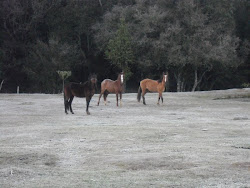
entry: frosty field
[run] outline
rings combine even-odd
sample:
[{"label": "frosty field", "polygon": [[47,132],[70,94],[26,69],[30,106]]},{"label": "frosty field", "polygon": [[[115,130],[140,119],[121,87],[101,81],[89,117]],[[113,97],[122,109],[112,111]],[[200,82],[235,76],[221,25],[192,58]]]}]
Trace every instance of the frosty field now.
[{"label": "frosty field", "polygon": [[164,103],[157,106],[158,93],[146,93],[146,106],[137,102],[135,93],[123,94],[123,107],[116,107],[115,95],[109,95],[107,107],[101,99],[100,107],[96,105],[99,94],[95,94],[91,101],[89,110],[92,115],[87,115],[85,111],[86,105],[85,98],[74,98],[72,105],[75,114],[64,114],[63,95],[33,94],[0,94],[0,187],[96,187],[211,187],[250,187],[250,89],[233,89],[231,90],[187,93],[163,93]]}]

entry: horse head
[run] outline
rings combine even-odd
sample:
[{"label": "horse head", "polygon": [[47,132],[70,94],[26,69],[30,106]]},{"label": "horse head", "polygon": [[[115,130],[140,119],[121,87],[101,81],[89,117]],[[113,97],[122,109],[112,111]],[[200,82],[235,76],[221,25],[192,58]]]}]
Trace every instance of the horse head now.
[{"label": "horse head", "polygon": [[163,72],[163,79],[161,80],[164,80],[165,84],[168,80],[168,73],[167,72]]},{"label": "horse head", "polygon": [[124,73],[122,71],[118,76],[118,81],[119,79],[122,85],[124,81]]},{"label": "horse head", "polygon": [[97,75],[95,74],[91,74],[89,78],[89,79],[93,85],[96,85],[97,81]]}]

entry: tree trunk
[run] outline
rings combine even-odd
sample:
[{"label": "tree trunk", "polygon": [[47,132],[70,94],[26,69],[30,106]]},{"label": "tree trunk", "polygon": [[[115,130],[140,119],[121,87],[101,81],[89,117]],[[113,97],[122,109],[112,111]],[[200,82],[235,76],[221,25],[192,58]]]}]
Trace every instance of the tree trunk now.
[{"label": "tree trunk", "polygon": [[194,92],[199,84],[200,84],[205,74],[209,69],[205,70],[202,74],[198,80],[198,70],[196,67],[194,71],[195,76],[194,83],[192,90],[192,92]]},{"label": "tree trunk", "polygon": [[194,73],[195,75],[194,82],[192,90],[192,92],[194,92],[198,84],[198,77],[197,72],[197,68],[195,68]]},{"label": "tree trunk", "polygon": [[[181,92],[185,92],[185,89],[186,85],[184,81],[182,81],[181,84]],[[184,80],[184,79],[183,78],[183,80]]]},{"label": "tree trunk", "polygon": [[4,81],[3,79],[0,85],[0,91],[1,91],[3,83],[4,83]]},{"label": "tree trunk", "polygon": [[63,83],[62,94],[64,94],[64,91],[65,79],[63,79]]},{"label": "tree trunk", "polygon": [[181,80],[181,73],[178,73],[177,77],[176,75],[177,87],[177,92],[181,92],[181,85],[182,87]]}]

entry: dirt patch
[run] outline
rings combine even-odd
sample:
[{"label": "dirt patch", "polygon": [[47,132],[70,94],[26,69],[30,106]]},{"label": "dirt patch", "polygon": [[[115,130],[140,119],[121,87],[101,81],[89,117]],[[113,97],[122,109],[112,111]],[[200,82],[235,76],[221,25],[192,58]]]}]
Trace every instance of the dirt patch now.
[{"label": "dirt patch", "polygon": [[234,148],[243,149],[250,149],[250,145],[245,145],[247,146],[233,146]]},{"label": "dirt patch", "polygon": [[20,103],[20,105],[33,105],[35,103],[31,102],[24,102]]},{"label": "dirt patch", "polygon": [[19,166],[26,165],[40,165],[55,166],[57,158],[56,159],[55,155],[50,155],[46,154],[40,155],[36,153],[28,154],[19,154],[19,155],[16,153],[0,153],[0,165],[3,166],[10,166],[21,165]]},{"label": "dirt patch", "polygon": [[236,117],[234,118],[232,119],[234,120],[248,120],[248,117]]},{"label": "dirt patch", "polygon": [[[192,168],[197,166],[196,164],[184,162],[179,159],[180,160],[173,159],[173,157],[165,158],[164,156],[163,158],[155,157],[143,158],[143,157],[139,159],[135,159],[131,161],[121,161],[114,164],[116,165],[127,170],[137,171],[146,170],[150,171],[161,170],[184,170]],[[179,158],[178,156],[175,158]]]},{"label": "dirt patch", "polygon": [[248,169],[246,170],[250,171],[250,162],[238,162],[231,165],[238,168]]}]

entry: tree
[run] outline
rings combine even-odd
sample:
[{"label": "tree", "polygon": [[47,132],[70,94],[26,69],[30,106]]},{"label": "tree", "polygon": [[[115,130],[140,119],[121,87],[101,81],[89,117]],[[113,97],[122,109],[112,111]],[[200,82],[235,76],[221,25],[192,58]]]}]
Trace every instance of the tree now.
[{"label": "tree", "polygon": [[[53,0],[48,2],[37,0],[32,1],[28,0],[18,1],[20,0],[4,0],[0,2],[0,21],[0,49],[3,54],[3,61],[2,70],[4,73],[5,80],[9,83],[6,89],[9,92],[15,91],[17,85],[22,85],[23,90],[26,91],[30,85],[33,85],[30,80],[27,76],[26,67],[28,63],[30,59],[33,48],[36,44],[37,40],[41,40],[46,43],[48,42],[48,32],[46,27],[41,27],[45,25],[45,18],[49,11],[56,7],[59,1]],[[1,40],[2,36],[4,38],[2,43]],[[28,66],[32,66],[33,60],[32,63]]]},{"label": "tree", "polygon": [[[113,75],[119,69],[129,68],[133,74],[129,83],[137,88],[137,82],[143,78],[148,77],[155,79],[163,71],[170,70],[170,84],[173,90],[182,91],[226,88],[240,86],[244,83],[249,83],[249,27],[249,10],[250,4],[248,0],[208,0],[173,1],[159,0],[155,1],[149,0],[108,0],[104,1],[80,0],[75,1],[61,0],[42,1],[38,0],[1,0],[0,6],[0,81],[4,79],[4,90],[8,92],[14,92],[19,84],[24,92],[43,92],[50,93],[59,91],[57,70],[72,70],[71,80],[85,81],[90,72],[98,72],[100,79]],[[119,40],[126,35],[121,32],[121,18],[124,18],[124,26],[128,34],[125,38],[126,50],[119,49]],[[127,48],[129,45],[132,49]]]},{"label": "tree", "polygon": [[[193,0],[191,1],[178,1],[165,15],[166,25],[165,29],[159,30],[159,39],[155,39],[155,49],[159,49],[167,54],[165,56],[168,60],[168,65],[173,66],[173,69],[177,84],[177,91],[181,91],[184,90],[184,82],[193,78],[193,82],[192,91],[194,91],[201,82],[204,76],[207,72],[212,70],[214,62],[221,63],[227,66],[237,66],[239,63],[237,56],[236,50],[238,46],[238,38],[233,33],[233,23],[229,17],[223,18],[221,15],[219,20],[214,17],[214,12],[211,17],[206,11],[199,2]],[[155,6],[159,9],[159,13],[164,11],[164,6]],[[231,25],[225,26],[224,22],[226,22]],[[224,13],[219,11],[220,15]],[[222,25],[225,27],[217,27]],[[223,9],[215,9],[218,10],[225,10]],[[186,73],[190,70],[189,74]],[[160,13],[159,16],[163,16]]]},{"label": "tree", "polygon": [[135,57],[135,61],[140,69],[140,75],[144,72],[148,75],[153,75],[157,71],[164,71],[168,68],[173,74],[177,84],[177,91],[192,90],[196,90],[202,84],[203,80],[207,80],[206,76],[215,68],[218,63],[226,67],[238,67],[240,59],[237,56],[237,51],[239,40],[235,35],[234,29],[235,25],[233,15],[234,10],[233,1],[225,0],[221,1],[217,0],[205,1],[201,0],[181,1],[170,1],[160,0],[156,1],[142,0],[137,0],[136,3],[126,6],[115,6],[103,16],[103,21],[95,25],[96,37],[96,43],[100,46],[100,50],[105,51],[105,47],[109,40],[114,38],[114,31],[117,27],[117,21],[122,17],[126,18],[133,43]]},{"label": "tree", "polygon": [[71,71],[57,71],[58,74],[63,81],[62,93],[64,90],[64,82],[67,78],[71,76]]},{"label": "tree", "polygon": [[26,61],[23,69],[27,76],[27,81],[30,85],[27,85],[27,90],[34,92],[38,92],[53,93],[58,92],[59,88],[61,91],[61,87],[58,87],[58,77],[56,71],[59,70],[71,70],[71,67],[78,62],[79,62],[80,54],[77,47],[74,46],[67,43],[60,43],[58,39],[51,38],[47,44],[39,40],[37,42],[30,51],[29,55],[26,59]]},{"label": "tree", "polygon": [[107,47],[107,49],[105,52],[106,56],[111,62],[113,64],[119,68],[120,69],[126,72],[126,79],[129,79],[131,72],[129,66],[130,63],[133,63],[134,57],[133,51],[131,38],[127,28],[127,26],[124,19],[121,19],[121,21],[118,29],[114,38],[109,40]]}]

